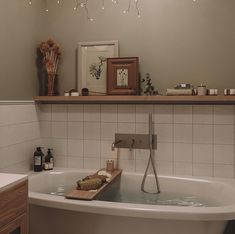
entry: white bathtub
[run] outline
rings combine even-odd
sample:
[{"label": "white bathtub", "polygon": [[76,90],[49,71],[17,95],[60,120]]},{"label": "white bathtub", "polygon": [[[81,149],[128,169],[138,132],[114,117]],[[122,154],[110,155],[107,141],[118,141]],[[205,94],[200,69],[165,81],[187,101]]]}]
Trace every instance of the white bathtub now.
[{"label": "white bathtub", "polygon": [[[58,196],[47,194],[46,192],[62,184],[70,186],[75,186],[77,180],[92,172],[83,170],[58,169],[51,172],[43,172],[29,177],[29,196],[31,216],[30,222],[31,226],[30,234],[44,233],[69,234],[77,233],[82,234],[106,234],[110,233],[115,234],[133,234],[131,233],[139,234],[144,232],[148,234],[222,234],[227,221],[235,218],[235,179],[200,178],[169,176],[159,176],[161,191],[174,192],[181,192],[206,198],[215,202],[215,206],[209,207],[186,207],[155,205],[136,204],[101,201],[88,201],[70,200],[66,199],[62,196]],[[128,187],[132,187],[135,189],[140,189],[140,185],[143,175],[134,173],[122,173],[121,186]],[[150,177],[149,182],[149,189],[153,185]],[[50,223],[57,223],[51,227]],[[48,221],[48,225],[44,224]]]}]

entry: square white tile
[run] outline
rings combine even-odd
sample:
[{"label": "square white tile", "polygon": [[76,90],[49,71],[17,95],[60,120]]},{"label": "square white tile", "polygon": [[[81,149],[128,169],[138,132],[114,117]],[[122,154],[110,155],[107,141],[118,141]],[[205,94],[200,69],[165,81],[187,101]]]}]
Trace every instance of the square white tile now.
[{"label": "square white tile", "polygon": [[234,124],[234,107],[231,105],[214,105],[214,124]]},{"label": "square white tile", "polygon": [[91,104],[93,105],[84,105],[84,121],[91,122],[99,122],[101,119],[101,109],[100,105],[95,105]]},{"label": "square white tile", "polygon": [[51,142],[51,146],[53,149],[53,153],[55,157],[58,155],[68,156],[67,155],[67,140],[63,139],[53,139]]},{"label": "square white tile", "polygon": [[192,162],[192,153],[193,149],[192,148],[192,144],[175,143],[174,144],[174,162],[183,162],[187,163]]},{"label": "square white tile", "polygon": [[124,171],[133,172],[135,171],[135,160],[125,160],[121,159],[120,161],[119,159],[118,166],[118,167]]},{"label": "square white tile", "polygon": [[101,142],[98,140],[84,140],[84,157],[87,158],[91,157],[92,158],[100,158],[101,154]]},{"label": "square white tile", "polygon": [[83,163],[84,159],[83,158],[73,157],[68,157],[68,167],[70,168],[74,168],[83,169],[84,165],[83,166],[84,161]]},{"label": "square white tile", "polygon": [[159,123],[163,124],[168,123],[173,123],[173,106],[171,105],[155,105],[154,108],[154,122],[155,124]]},{"label": "square white tile", "polygon": [[[135,152],[136,156],[136,160],[145,160],[149,158],[150,152],[149,150],[145,149],[136,149]],[[156,156],[156,151],[154,153]]]},{"label": "square white tile", "polygon": [[192,163],[177,162],[173,164],[174,168],[174,174],[177,175],[187,175],[192,176],[193,171],[192,170]]},{"label": "square white tile", "polygon": [[118,133],[135,133],[135,123],[118,123]]},{"label": "square white tile", "polygon": [[52,136],[52,128],[51,124],[52,125],[50,121],[40,121],[40,137],[45,138],[45,137],[47,138]]},{"label": "square white tile", "polygon": [[214,145],[214,163],[219,164],[228,164],[233,165],[234,163],[234,145]]},{"label": "square white tile", "polygon": [[193,127],[193,142],[196,143],[212,144],[213,140],[213,125],[199,124],[194,124]]},{"label": "square white tile", "polygon": [[88,169],[95,170],[95,171],[100,169],[101,167],[101,162],[100,158],[84,158],[84,169]]},{"label": "square white tile", "polygon": [[136,123],[136,134],[148,134],[149,130],[149,125],[146,123]]},{"label": "square white tile", "polygon": [[136,109],[135,105],[118,105],[118,122],[121,123],[135,123],[136,121]]},{"label": "square white tile", "polygon": [[83,122],[68,122],[68,138],[71,139],[83,139],[84,135],[84,126]]},{"label": "square white tile", "polygon": [[117,122],[117,105],[101,105],[101,121],[104,122]]},{"label": "square white tile", "polygon": [[155,150],[156,159],[159,161],[173,161],[173,143],[163,143],[159,142],[157,146],[157,150]]},{"label": "square white tile", "polygon": [[139,123],[148,123],[149,119],[149,113],[153,113],[153,105],[136,105],[136,122]]},{"label": "square white tile", "polygon": [[193,176],[201,176],[212,177],[213,175],[213,168],[212,164],[202,164],[196,163],[194,164],[193,165]]},{"label": "square white tile", "polygon": [[117,133],[117,123],[101,123],[101,139],[104,140],[114,140],[115,138],[115,133]]},{"label": "square white tile", "polygon": [[84,122],[84,139],[91,139],[100,140],[101,134],[101,129],[100,122]]},{"label": "square white tile", "polygon": [[39,106],[39,119],[42,120],[47,121],[51,121],[52,117],[52,105],[48,104],[43,104]]},{"label": "square white tile", "polygon": [[213,145],[211,144],[193,144],[193,162],[196,163],[203,163],[212,164],[213,162]]},{"label": "square white tile", "polygon": [[232,125],[214,125],[214,144],[234,144],[234,126]]},{"label": "square white tile", "polygon": [[109,141],[103,140],[101,142],[101,157],[104,158],[112,159],[117,158],[117,150],[116,148],[113,152],[111,148],[113,141]]},{"label": "square white tile", "polygon": [[83,119],[84,112],[83,114],[84,107],[83,105],[77,104],[72,104],[74,105],[70,104],[72,105],[68,105],[68,121],[83,121],[84,117]]},{"label": "square white tile", "polygon": [[68,164],[68,160],[67,157],[57,155],[54,159],[54,161],[55,165],[53,166],[58,167],[67,168]]},{"label": "square white tile", "polygon": [[173,162],[159,161],[158,160],[156,164],[157,172],[158,174],[165,175],[172,175],[173,173]]},{"label": "square white tile", "polygon": [[211,105],[194,105],[193,108],[193,123],[198,124],[213,124],[213,106]]},{"label": "square white tile", "polygon": [[53,104],[52,107],[52,121],[67,121],[67,115],[68,117],[67,109],[67,105],[57,104]]},{"label": "square white tile", "polygon": [[171,124],[154,124],[154,132],[157,136],[157,141],[160,142],[173,142],[173,125]]},{"label": "square white tile", "polygon": [[214,177],[230,178],[233,178],[234,176],[234,167],[235,166],[231,165],[215,164],[214,167]]},{"label": "square white tile", "polygon": [[83,149],[83,140],[77,140],[69,139],[68,142],[68,155],[74,157],[83,157],[84,150]]},{"label": "square white tile", "polygon": [[181,123],[185,124],[192,123],[192,106],[190,105],[174,105],[173,108],[174,112],[173,119],[174,123]]},{"label": "square white tile", "polygon": [[52,122],[52,137],[55,138],[67,138],[68,134],[67,136],[67,122]]},{"label": "square white tile", "polygon": [[192,143],[192,138],[193,132],[192,125],[190,124],[174,124],[174,142],[183,143]]}]

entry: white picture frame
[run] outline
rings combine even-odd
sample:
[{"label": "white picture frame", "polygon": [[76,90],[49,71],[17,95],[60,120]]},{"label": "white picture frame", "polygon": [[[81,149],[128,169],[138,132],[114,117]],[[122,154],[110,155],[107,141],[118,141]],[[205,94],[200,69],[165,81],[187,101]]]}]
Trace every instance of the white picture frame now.
[{"label": "white picture frame", "polygon": [[77,88],[80,93],[83,88],[88,88],[89,92],[89,95],[102,95],[106,94],[107,90],[107,82],[106,77],[107,69],[107,65],[106,58],[112,58],[119,57],[119,44],[117,40],[107,41],[83,42],[78,42],[78,68],[77,75],[78,73],[77,82],[78,87]]}]

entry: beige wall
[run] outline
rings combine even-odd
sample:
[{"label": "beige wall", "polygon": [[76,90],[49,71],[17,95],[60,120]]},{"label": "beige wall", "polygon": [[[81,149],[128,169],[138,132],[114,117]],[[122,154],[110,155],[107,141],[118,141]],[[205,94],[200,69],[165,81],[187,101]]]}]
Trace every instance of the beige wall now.
[{"label": "beige wall", "polygon": [[174,86],[177,82],[188,82],[197,85],[201,83],[205,83],[210,87],[222,88],[231,87],[235,87],[235,13],[234,15],[235,4],[235,0],[199,0],[195,3],[191,0],[142,0],[140,5],[141,7],[142,16],[140,20],[135,16],[134,5],[130,14],[125,16],[122,12],[128,1],[120,0],[120,4],[115,8],[110,1],[106,1],[107,10],[102,15],[102,10],[94,8],[97,6],[101,6],[99,1],[90,1],[91,15],[96,18],[95,22],[90,22],[86,20],[84,13],[81,9],[77,12],[72,11],[74,1],[64,1],[63,7],[56,7],[54,2],[48,19],[49,35],[53,37],[60,42],[64,50],[63,61],[60,71],[60,81],[62,90],[66,90],[75,86],[75,50],[79,41],[93,41],[118,39],[120,43],[120,56],[140,56],[141,68],[141,73],[150,72],[154,80],[154,84],[161,90]]},{"label": "beige wall", "polygon": [[37,74],[35,66],[35,46],[40,41],[42,36],[44,33],[43,27],[44,23],[44,13],[42,10],[42,3],[39,1],[33,1],[34,3],[31,7],[28,5],[28,1],[16,0],[1,0],[0,3],[0,73],[0,100],[27,99],[32,99],[32,96],[37,92]]},{"label": "beige wall", "polygon": [[86,20],[84,13],[81,9],[77,12],[73,11],[74,1],[70,0],[62,1],[63,6],[57,6],[56,1],[48,1],[50,10],[47,15],[42,9],[43,1],[34,1],[32,8],[28,8],[27,1],[11,0],[1,0],[0,7],[0,26],[1,30],[0,45],[1,50],[0,77],[0,99],[22,99],[31,98],[37,91],[37,80],[35,64],[35,45],[42,39],[52,37],[60,43],[63,49],[63,62],[60,68],[60,91],[75,87],[76,75],[76,51],[78,41],[120,40],[120,56],[140,56],[142,74],[150,72],[155,85],[161,90],[174,86],[177,82],[189,82],[195,85],[205,83],[210,87],[224,88],[229,87],[235,87],[235,68],[234,64],[235,58],[235,0],[199,0],[193,4],[192,0],[141,0],[142,19],[138,19],[133,11],[128,15],[121,14],[128,1],[122,0],[116,8],[108,1],[104,12],[96,8],[102,1],[90,1],[91,15],[96,18],[95,22],[90,22]]}]

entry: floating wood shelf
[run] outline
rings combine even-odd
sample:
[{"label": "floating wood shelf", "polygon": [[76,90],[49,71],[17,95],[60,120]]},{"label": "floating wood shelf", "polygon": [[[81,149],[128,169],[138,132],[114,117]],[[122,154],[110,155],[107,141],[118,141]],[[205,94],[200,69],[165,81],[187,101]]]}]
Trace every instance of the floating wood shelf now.
[{"label": "floating wood shelf", "polygon": [[235,96],[133,96],[116,96],[109,95],[105,96],[80,96],[76,97],[54,96],[38,96],[34,97],[35,102],[39,103],[50,104],[56,103],[57,104],[221,104],[225,105],[230,104],[235,104]]}]

